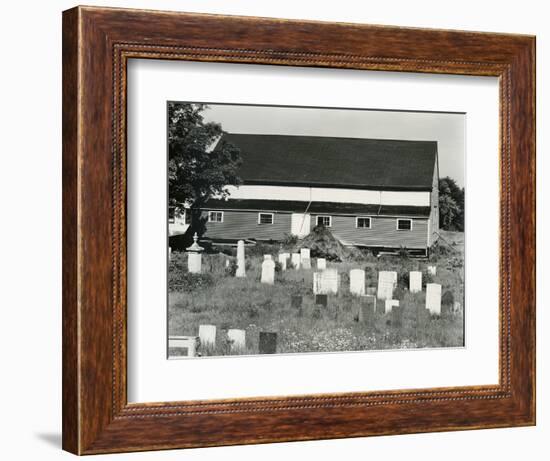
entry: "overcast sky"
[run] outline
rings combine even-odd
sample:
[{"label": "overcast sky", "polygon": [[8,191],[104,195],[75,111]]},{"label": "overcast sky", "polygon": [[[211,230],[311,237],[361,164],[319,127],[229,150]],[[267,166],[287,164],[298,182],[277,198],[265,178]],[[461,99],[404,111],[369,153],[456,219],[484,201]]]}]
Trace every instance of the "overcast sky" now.
[{"label": "overcast sky", "polygon": [[438,140],[439,171],[440,177],[449,176],[456,180],[460,186],[464,186],[465,130],[465,115],[453,113],[384,111],[376,110],[323,109],[315,108],[208,104],[209,108],[205,112],[205,120],[221,123],[223,130],[233,133],[302,135],[365,138],[419,140]]}]

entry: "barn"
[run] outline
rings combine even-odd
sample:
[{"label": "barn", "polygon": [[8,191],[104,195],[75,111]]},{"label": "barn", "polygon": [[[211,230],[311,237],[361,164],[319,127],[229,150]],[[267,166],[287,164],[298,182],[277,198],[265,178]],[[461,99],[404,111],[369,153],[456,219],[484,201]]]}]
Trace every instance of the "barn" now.
[{"label": "barn", "polygon": [[344,245],[366,247],[378,251],[393,251],[402,247],[419,254],[427,254],[438,236],[438,157],[436,141],[422,141],[279,135],[237,134],[225,133],[224,139],[240,148],[243,162],[239,172],[243,185],[228,187],[230,194],[227,199],[210,199],[201,210],[206,228],[201,238],[221,243],[233,243],[237,240],[266,241],[279,242],[289,235],[304,237],[317,225],[324,225]]}]

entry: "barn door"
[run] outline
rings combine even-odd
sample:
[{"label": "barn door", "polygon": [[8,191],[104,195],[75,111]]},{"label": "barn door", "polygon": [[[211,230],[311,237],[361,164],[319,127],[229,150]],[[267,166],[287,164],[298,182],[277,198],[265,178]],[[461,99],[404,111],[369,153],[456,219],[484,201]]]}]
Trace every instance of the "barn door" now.
[{"label": "barn door", "polygon": [[291,234],[297,236],[301,238],[309,234],[310,232],[310,225],[311,219],[310,214],[298,213],[293,213],[291,217]]}]

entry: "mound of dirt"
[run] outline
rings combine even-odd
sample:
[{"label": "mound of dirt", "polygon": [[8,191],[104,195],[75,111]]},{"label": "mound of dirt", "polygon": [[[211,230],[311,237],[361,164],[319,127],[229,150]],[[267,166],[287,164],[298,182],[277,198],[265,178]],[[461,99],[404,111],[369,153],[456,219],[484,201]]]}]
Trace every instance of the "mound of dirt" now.
[{"label": "mound of dirt", "polygon": [[325,258],[330,261],[345,261],[348,257],[348,250],[333,235],[330,230],[323,226],[318,226],[313,229],[311,233],[302,239],[296,246],[296,250],[303,248],[309,248],[311,251],[311,257],[321,258]]}]

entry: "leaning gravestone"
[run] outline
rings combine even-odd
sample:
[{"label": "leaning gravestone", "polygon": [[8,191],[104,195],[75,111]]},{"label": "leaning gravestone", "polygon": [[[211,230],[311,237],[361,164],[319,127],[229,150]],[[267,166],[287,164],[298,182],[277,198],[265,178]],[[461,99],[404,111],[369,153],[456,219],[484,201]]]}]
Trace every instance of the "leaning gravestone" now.
[{"label": "leaning gravestone", "polygon": [[230,342],[230,347],[231,351],[239,351],[245,350],[246,344],[246,334],[245,330],[239,329],[230,329],[227,331],[227,335]]},{"label": "leaning gravestone", "polygon": [[275,269],[275,262],[272,260],[270,255],[266,255],[264,260],[262,264],[261,283],[268,284],[274,284]]},{"label": "leaning gravestone", "polygon": [[426,285],[426,307],[430,313],[440,315],[441,313],[441,285],[439,284],[431,283]]},{"label": "leaning gravestone", "polygon": [[397,272],[393,271],[380,271],[379,273],[377,295],[378,299],[382,299],[384,300],[393,298],[393,291],[397,283]]},{"label": "leaning gravestone", "polygon": [[300,253],[292,253],[291,257],[291,261],[295,269],[300,269],[301,265],[301,260]]},{"label": "leaning gravestone", "polygon": [[317,258],[317,268],[318,270],[322,270],[326,269],[326,259],[324,258]]},{"label": "leaning gravestone", "polygon": [[259,354],[275,354],[277,347],[277,333],[273,332],[259,332]]},{"label": "leaning gravestone", "polygon": [[243,278],[241,277],[246,277],[245,264],[246,264],[245,257],[245,249],[244,242],[243,240],[239,240],[237,246],[237,264],[236,277]]},{"label": "leaning gravestone", "polygon": [[285,271],[287,268],[287,261],[290,255],[288,254],[290,253],[280,253],[278,256],[278,260],[280,264],[283,271]]},{"label": "leaning gravestone", "polygon": [[385,313],[392,312],[393,308],[399,306],[399,300],[395,300],[391,299],[392,300],[385,300]]},{"label": "leaning gravestone", "polygon": [[292,295],[291,298],[291,307],[294,308],[301,308],[302,306],[303,299],[302,295]]},{"label": "leaning gravestone", "polygon": [[304,248],[300,250],[301,265],[303,269],[311,269],[310,249]]},{"label": "leaning gravestone", "polygon": [[360,269],[351,269],[350,272],[350,293],[359,296],[365,295],[365,271]]},{"label": "leaning gravestone", "polygon": [[199,337],[201,346],[208,347],[215,347],[216,341],[216,325],[199,325]]},{"label": "leaning gravestone", "polygon": [[419,292],[422,291],[422,272],[418,271],[411,271],[409,275],[409,289],[411,293]]},{"label": "leaning gravestone", "polygon": [[328,301],[328,295],[326,294],[316,294],[315,297],[315,303],[316,305],[320,305],[324,307],[327,307]]},{"label": "leaning gravestone", "polygon": [[376,306],[376,297],[368,295],[360,297],[360,300],[358,316],[358,321],[361,323],[365,323],[369,325],[373,325],[375,320]]}]

